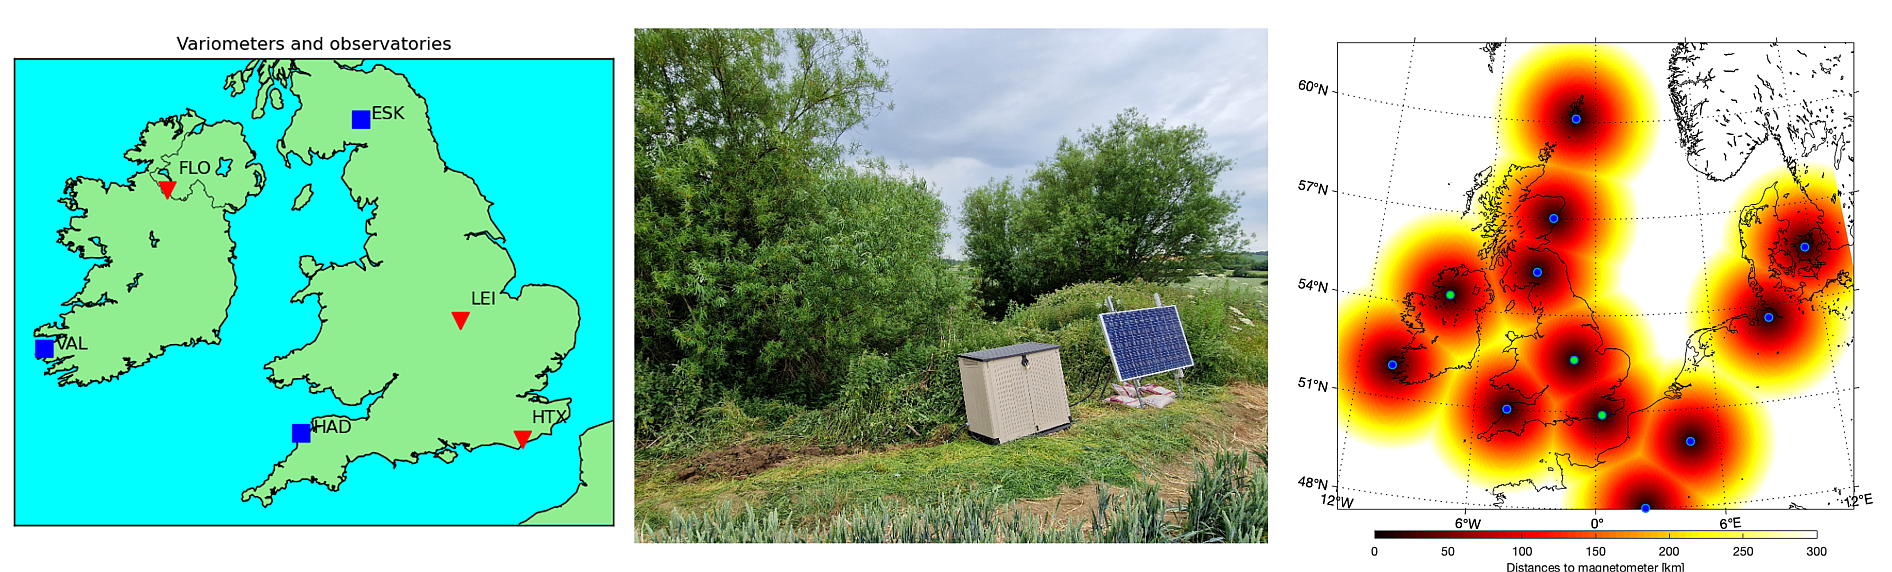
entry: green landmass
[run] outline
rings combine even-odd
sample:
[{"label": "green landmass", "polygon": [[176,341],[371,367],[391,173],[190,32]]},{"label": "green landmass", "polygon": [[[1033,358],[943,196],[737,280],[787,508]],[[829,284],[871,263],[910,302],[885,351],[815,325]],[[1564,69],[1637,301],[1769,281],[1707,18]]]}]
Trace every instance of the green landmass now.
[{"label": "green landmass", "polygon": [[[80,213],[59,234],[59,243],[86,259],[104,260],[87,272],[84,287],[64,304],[72,306],[59,323],[37,327],[34,336],[62,338],[46,372],[59,374],[59,384],[87,384],[111,380],[163,354],[170,346],[220,343],[219,332],[235,289],[234,248],[225,214],[235,212],[260,191],[265,177],[238,123],[226,121],[211,125],[190,110],[146,125],[139,144],[123,156],[145,167],[122,184],[84,178],[69,179],[60,203]],[[160,191],[160,180],[178,183],[169,199]],[[233,167],[221,175],[215,174],[226,159]]]},{"label": "green landmass", "polygon": [[[322,327],[313,342],[267,364],[278,388],[305,379],[311,392],[331,391],[340,402],[353,405],[379,393],[362,418],[350,418],[348,432],[315,432],[309,443],[299,444],[260,484],[241,493],[241,500],[257,499],[266,507],[290,482],[312,481],[338,491],[350,461],[374,454],[391,461],[417,462],[421,456],[463,452],[487,446],[521,447],[513,431],[544,435],[569,415],[569,400],[551,400],[537,394],[574,345],[578,318],[577,302],[555,285],[524,285],[516,298],[502,291],[516,274],[509,254],[497,241],[503,237],[488,213],[489,203],[469,177],[444,165],[428,122],[427,105],[403,76],[382,66],[354,70],[360,62],[274,61],[256,63],[229,78],[226,85],[243,85],[239,78],[261,69],[264,90],[281,82],[302,103],[277,148],[309,165],[353,147],[342,176],[358,206],[375,205],[361,259],[337,265],[301,259],[310,284],[290,300],[318,302]],[[400,106],[402,118],[377,119],[367,130],[351,129],[351,110]],[[471,312],[463,330],[457,326],[451,312]],[[473,303],[481,292],[490,293],[490,305]]]},{"label": "green landmass", "polygon": [[580,437],[580,482],[576,491],[563,503],[535,514],[522,523],[530,525],[572,524],[577,525],[613,525],[613,480],[614,422],[606,422],[586,430]]},{"label": "green landmass", "polygon": [[291,210],[298,211],[306,205],[312,196],[312,184],[306,184],[295,198]]}]

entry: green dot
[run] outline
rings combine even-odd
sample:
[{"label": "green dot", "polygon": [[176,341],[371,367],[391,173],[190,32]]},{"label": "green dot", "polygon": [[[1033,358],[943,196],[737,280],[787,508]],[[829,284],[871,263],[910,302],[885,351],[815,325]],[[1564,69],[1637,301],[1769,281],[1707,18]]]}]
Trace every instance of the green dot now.
[{"label": "green dot", "polygon": [[1575,365],[1579,363],[1579,359],[1577,355],[1573,355],[1569,357],[1569,362],[1571,365]]},{"label": "green dot", "polygon": [[1449,290],[1446,293],[1445,297],[1449,300],[1455,299],[1455,291]]},{"label": "green dot", "polygon": [[1597,412],[1597,418],[1600,420],[1607,420],[1607,412],[1601,410]]}]

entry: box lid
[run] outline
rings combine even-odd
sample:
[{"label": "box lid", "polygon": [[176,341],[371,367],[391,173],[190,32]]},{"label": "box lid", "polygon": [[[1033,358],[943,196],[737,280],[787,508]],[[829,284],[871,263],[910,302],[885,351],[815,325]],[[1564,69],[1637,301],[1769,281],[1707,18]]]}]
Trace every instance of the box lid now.
[{"label": "box lid", "polygon": [[1022,355],[1037,353],[1050,350],[1059,349],[1059,345],[1034,342],[1028,342],[961,354],[958,356],[982,362]]}]

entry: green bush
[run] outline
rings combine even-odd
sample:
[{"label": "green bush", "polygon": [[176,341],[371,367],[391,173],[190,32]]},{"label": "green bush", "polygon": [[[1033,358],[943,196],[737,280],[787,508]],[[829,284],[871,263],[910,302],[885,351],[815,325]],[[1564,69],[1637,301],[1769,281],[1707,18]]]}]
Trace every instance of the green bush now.
[{"label": "green bush", "polygon": [[[1097,315],[1107,311],[1104,299],[1111,297],[1118,311],[1155,307],[1154,295],[1162,295],[1163,304],[1177,306],[1196,366],[1185,371],[1185,383],[1225,384],[1237,378],[1264,384],[1266,379],[1265,328],[1231,329],[1241,325],[1228,307],[1242,308],[1249,316],[1257,316],[1265,305],[1260,292],[1239,284],[1222,284],[1204,288],[1136,282],[1126,283],[1090,283],[1074,285],[1040,297],[1034,304],[1014,311],[1005,321],[1026,330],[1029,340],[1062,344],[1061,354],[1067,386],[1075,396],[1091,395],[1116,379]],[[1158,376],[1148,382],[1174,386],[1172,377]]]},{"label": "green bush", "polygon": [[838,398],[852,359],[864,353],[889,354],[916,339],[938,338],[947,311],[969,303],[970,282],[939,257],[945,241],[946,207],[927,182],[841,143],[843,134],[883,107],[891,81],[858,32],[664,29],[635,31],[635,216],[634,323],[640,376],[635,379],[637,398],[636,443],[700,441],[708,400],[730,399],[767,412],[763,418],[780,423],[796,417],[793,407],[820,407]]},{"label": "green bush", "polygon": [[876,443],[923,438],[922,428],[930,431],[935,426],[952,418],[951,413],[928,407],[927,392],[920,387],[918,378],[930,374],[928,370],[908,370],[896,373],[891,359],[875,354],[862,354],[851,363],[842,385],[841,397],[827,408],[820,432],[816,435],[815,442],[825,444],[853,444]]},{"label": "green bush", "polygon": [[785,421],[773,439],[827,445],[866,445],[900,443],[947,435],[965,421],[957,354],[1017,343],[1018,339],[999,324],[982,319],[969,304],[946,313],[939,333],[917,337],[888,354],[862,353],[849,362],[835,399],[819,410],[803,410]]},{"label": "green bush", "polygon": [[733,391],[713,392],[702,390],[704,384],[683,364],[671,366],[658,366],[641,363],[636,370],[638,392],[635,398],[634,420],[644,447],[640,452],[668,456],[724,445],[749,432],[766,426],[767,422],[747,414]]},{"label": "green bush", "polygon": [[[668,415],[667,429],[653,434],[661,445],[649,451],[662,456],[729,441],[738,428],[753,428],[761,441],[860,446],[920,441],[950,435],[966,422],[957,354],[1030,341],[1058,344],[1070,400],[1102,398],[1116,379],[1098,319],[1109,296],[1120,310],[1154,307],[1153,293],[1162,295],[1165,304],[1177,306],[1197,365],[1186,372],[1185,384],[1221,385],[1237,379],[1266,383],[1265,302],[1258,291],[1241,284],[1220,284],[1204,288],[1133,282],[1078,284],[1047,294],[1031,305],[1018,307],[1001,322],[986,321],[969,303],[945,312],[935,333],[916,337],[890,352],[860,352],[847,362],[831,400],[816,409],[779,399],[691,391],[701,383],[679,373],[683,368],[658,368],[649,378],[639,369],[638,413],[640,425],[647,416]],[[1230,307],[1241,308],[1257,325],[1238,332],[1230,327],[1240,325]],[[1158,376],[1147,381],[1177,388],[1172,377]]]},{"label": "green bush", "polygon": [[1169,283],[1182,282],[1196,272],[1220,268],[1245,244],[1236,214],[1241,193],[1216,192],[1217,178],[1234,163],[1210,150],[1206,131],[1194,126],[1172,127],[1143,115],[1132,107],[1107,124],[1083,131],[1075,141],[1068,138],[1021,183],[996,179],[971,190],[962,203],[960,221],[965,228],[967,263],[978,272],[977,294],[988,313],[996,316],[1065,286],[1086,282],[1143,280]]}]

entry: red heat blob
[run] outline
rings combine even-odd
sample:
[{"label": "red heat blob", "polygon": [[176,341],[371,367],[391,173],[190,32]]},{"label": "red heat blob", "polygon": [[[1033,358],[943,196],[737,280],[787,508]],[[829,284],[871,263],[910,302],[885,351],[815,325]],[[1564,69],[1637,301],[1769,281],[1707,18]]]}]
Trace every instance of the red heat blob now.
[{"label": "red heat blob", "polygon": [[[1744,253],[1754,268],[1755,287],[1786,290],[1802,300],[1809,299],[1852,270],[1851,250],[1840,208],[1829,198],[1813,197],[1789,183],[1778,183],[1762,193],[1760,201],[1744,209],[1740,221],[1740,235],[1745,246]],[[1778,191],[1783,186],[1789,190]]]},{"label": "red heat blob", "polygon": [[[1632,415],[1633,434],[1640,444],[1644,459],[1695,489],[1709,489],[1723,480],[1737,478],[1744,474],[1727,474],[1729,458],[1745,453],[1753,444],[1732,427],[1708,397],[1694,397],[1707,394],[1708,389],[1696,387],[1684,391],[1689,397],[1679,401],[1664,401],[1652,409]],[[1688,444],[1692,436],[1694,445]]]},{"label": "red heat blob", "polygon": [[[1535,396],[1519,393],[1514,388],[1486,383],[1476,383],[1466,412],[1475,431],[1472,442],[1474,458],[1493,463],[1513,463],[1523,460],[1541,458],[1554,448],[1551,436],[1553,429],[1546,427],[1539,421],[1542,407],[1536,404]],[[1512,408],[1508,414],[1503,409],[1507,404]]]},{"label": "red heat blob", "polygon": [[1543,316],[1535,338],[1520,339],[1513,343],[1519,360],[1516,368],[1497,377],[1493,383],[1515,387],[1522,394],[1542,394],[1551,400],[1567,403],[1613,394],[1630,370],[1630,359],[1622,350],[1605,346],[1601,336],[1585,316]]},{"label": "red heat blob", "polygon": [[1520,90],[1521,95],[1506,114],[1519,120],[1515,126],[1520,143],[1541,146],[1554,145],[1554,153],[1570,166],[1585,171],[1614,168],[1636,153],[1637,128],[1631,122],[1649,119],[1630,116],[1636,107],[1618,95],[1637,93],[1627,82],[1632,80],[1602,72],[1587,62],[1572,61],[1565,65],[1554,65],[1528,82],[1510,88]]},{"label": "red heat blob", "polygon": [[1616,460],[1626,456],[1623,448],[1630,436],[1630,422],[1633,414],[1629,413],[1623,401],[1607,394],[1595,394],[1559,399],[1547,399],[1543,401],[1554,405],[1559,414],[1568,417],[1565,425],[1560,428],[1559,444],[1578,464],[1593,464],[1601,460]]},{"label": "red heat blob", "polygon": [[1714,322],[1707,326],[1712,332],[1697,335],[1697,341],[1709,344],[1718,359],[1725,364],[1721,369],[1741,377],[1776,382],[1801,381],[1802,377],[1826,365],[1828,317],[1810,304],[1799,300],[1791,291],[1771,287],[1753,288],[1741,266],[1731,266],[1718,274],[1710,288]]},{"label": "red heat blob", "polygon": [[1442,269],[1428,286],[1429,290],[1409,291],[1405,297],[1407,322],[1419,334],[1420,346],[1441,346],[1455,353],[1469,354],[1471,349],[1477,347],[1480,326],[1486,321],[1484,314],[1493,299],[1493,291],[1482,270],[1473,267],[1460,265]]},{"label": "red heat blob", "polygon": [[1638,509],[1646,503],[1652,510],[1692,508],[1699,503],[1689,495],[1687,488],[1666,473],[1640,460],[1618,460],[1599,466],[1599,478],[1594,485],[1597,489],[1597,506],[1585,508],[1608,509]]},{"label": "red heat blob", "polygon": [[[1598,266],[1603,256],[1618,234],[1619,222],[1610,220],[1621,215],[1590,175],[1573,171],[1566,167],[1549,169],[1520,196],[1512,213],[1517,225],[1516,234],[1520,246],[1526,249],[1545,249],[1557,253],[1570,268],[1571,276],[1588,277],[1607,270]],[[1578,291],[1588,293],[1594,290],[1594,280],[1587,279],[1573,285]]]},{"label": "red heat blob", "polygon": [[1390,424],[1398,424],[1415,421],[1414,417],[1434,410],[1443,383],[1422,383],[1425,379],[1424,374],[1414,375],[1436,365],[1428,362],[1429,353],[1413,350],[1415,337],[1391,310],[1397,306],[1381,302],[1376,303],[1357,345],[1353,345],[1347,386],[1362,417]]}]

